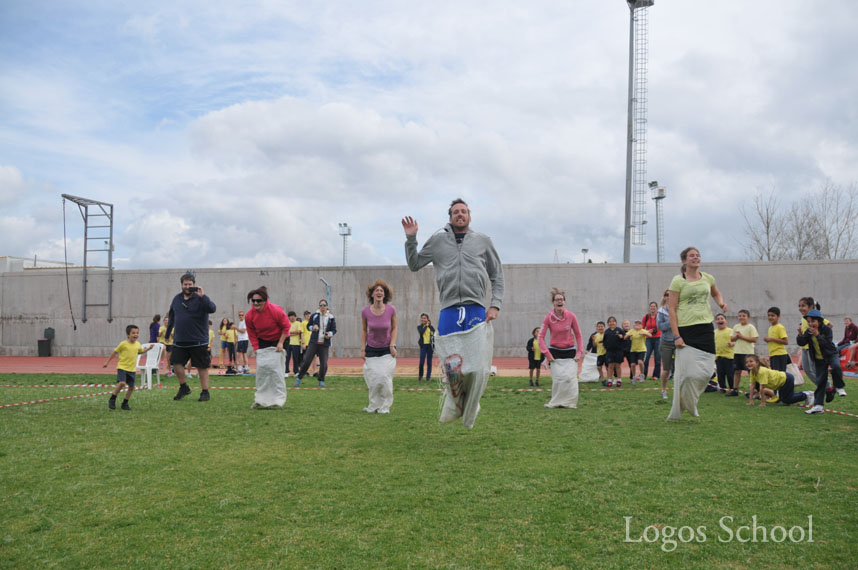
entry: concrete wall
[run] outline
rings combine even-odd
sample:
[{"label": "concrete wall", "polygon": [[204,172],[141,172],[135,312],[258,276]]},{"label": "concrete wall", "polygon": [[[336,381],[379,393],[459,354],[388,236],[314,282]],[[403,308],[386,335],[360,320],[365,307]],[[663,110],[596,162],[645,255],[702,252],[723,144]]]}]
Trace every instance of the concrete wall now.
[{"label": "concrete wall", "polygon": [[[0,273],[0,355],[36,355],[38,340],[47,326],[56,329],[53,355],[106,355],[123,338],[126,324],[140,325],[142,338],[155,312],[165,314],[170,300],[180,291],[179,278],[183,269],[114,271],[113,321],[108,324],[106,307],[88,308],[87,323],[81,322],[81,269],[69,270],[69,291],[63,269],[36,269],[13,273]],[[272,301],[300,313],[314,309],[325,293],[322,277],[332,286],[331,310],[337,318],[339,333],[335,338],[334,356],[357,356],[360,338],[360,309],[368,303],[364,291],[377,277],[386,280],[394,289],[393,303],[398,309],[400,328],[399,346],[406,356],[416,355],[416,326],[421,312],[427,312],[435,323],[440,308],[431,265],[415,274],[402,266],[365,267],[198,269],[197,281],[218,306],[213,322],[247,308],[246,292],[260,285],[267,285]],[[678,270],[678,264],[584,264],[504,265],[506,288],[504,306],[495,328],[495,356],[522,356],[531,331],[551,308],[549,292],[553,285],[566,290],[569,308],[578,315],[585,336],[592,331],[594,322],[614,314],[618,319],[643,317],[650,300],[657,300]],[[835,335],[840,339],[843,316],[858,317],[858,261],[818,261],[814,262],[742,263],[709,263],[703,269],[713,274],[729,305],[728,322],[734,325],[738,309],[750,309],[753,322],[763,336],[768,328],[765,311],[774,304],[782,308],[783,321],[791,337],[798,324],[797,300],[811,294],[822,304],[824,314],[835,324]],[[89,270],[88,295],[90,304],[107,302],[107,271]],[[70,292],[77,329],[73,328],[68,296]]]}]

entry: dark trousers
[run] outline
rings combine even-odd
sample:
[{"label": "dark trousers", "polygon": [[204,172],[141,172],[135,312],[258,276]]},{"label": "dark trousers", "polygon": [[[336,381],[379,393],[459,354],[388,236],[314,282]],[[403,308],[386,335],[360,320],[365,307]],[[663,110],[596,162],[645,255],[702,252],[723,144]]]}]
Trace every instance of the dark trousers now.
[{"label": "dark trousers", "polygon": [[786,373],[786,381],[784,385],[778,389],[778,394],[780,401],[785,405],[789,405],[806,400],[806,396],[803,392],[795,393],[794,377],[791,373]]},{"label": "dark trousers", "polygon": [[724,357],[716,357],[715,361],[716,367],[717,378],[719,386],[722,390],[727,390],[731,388],[734,374],[734,363],[732,358]]},{"label": "dark trousers", "polygon": [[420,345],[420,352],[418,374],[419,379],[424,378],[424,359],[426,364],[426,373],[425,377],[427,380],[431,377],[433,353],[434,353],[433,349],[431,345]]},{"label": "dark trousers", "polygon": [[825,360],[821,360],[814,358],[814,367],[815,375],[812,379],[816,387],[814,391],[814,405],[824,405],[825,392],[828,385],[828,371],[829,363]]},{"label": "dark trousers", "polygon": [[653,378],[660,378],[661,366],[661,358],[659,346],[660,338],[647,337],[646,340],[646,353],[643,365],[643,374],[646,378],[649,367],[649,363],[651,355],[654,357]]},{"label": "dark trousers", "polygon": [[287,373],[289,370],[290,359],[293,365],[292,372],[297,375],[298,372],[302,363],[302,353],[300,345],[290,345],[287,345],[286,365],[285,369]]},{"label": "dark trousers", "polygon": [[775,355],[769,357],[770,363],[769,369],[776,370],[786,372],[787,365],[791,362],[790,356],[785,354],[783,355]]},{"label": "dark trousers", "polygon": [[319,360],[318,377],[319,381],[324,381],[327,370],[328,351],[330,347],[323,344],[310,343],[305,352],[303,361],[299,372],[297,378],[303,378],[312,364],[314,359],[318,354]]}]

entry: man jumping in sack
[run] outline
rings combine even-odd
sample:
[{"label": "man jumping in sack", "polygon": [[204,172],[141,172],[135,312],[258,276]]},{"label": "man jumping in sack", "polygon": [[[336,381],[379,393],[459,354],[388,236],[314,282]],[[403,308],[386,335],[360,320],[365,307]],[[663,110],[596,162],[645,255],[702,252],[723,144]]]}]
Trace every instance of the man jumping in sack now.
[{"label": "man jumping in sack", "polygon": [[[497,318],[502,303],[504,288],[503,272],[501,262],[490,238],[484,234],[470,230],[471,215],[467,204],[461,198],[453,200],[448,211],[449,223],[429,237],[418,253],[417,240],[418,222],[408,215],[401,220],[406,236],[405,249],[407,263],[410,270],[415,272],[430,263],[434,265],[435,273],[442,309],[438,320],[436,343],[445,344],[443,336],[468,331],[483,323],[487,323]],[[452,355],[459,361],[487,357],[487,367],[491,362],[491,333],[489,328],[488,341],[479,354]],[[484,388],[484,382],[482,388],[474,392],[477,402],[473,402],[475,418],[479,398]],[[489,308],[484,307],[490,282],[491,296]],[[463,422],[470,428],[473,424],[473,418],[464,417]],[[439,349],[439,356],[443,359],[450,356]],[[442,365],[449,369],[451,363],[442,361]],[[453,382],[453,397],[457,396]],[[441,421],[446,421],[443,411]]]}]

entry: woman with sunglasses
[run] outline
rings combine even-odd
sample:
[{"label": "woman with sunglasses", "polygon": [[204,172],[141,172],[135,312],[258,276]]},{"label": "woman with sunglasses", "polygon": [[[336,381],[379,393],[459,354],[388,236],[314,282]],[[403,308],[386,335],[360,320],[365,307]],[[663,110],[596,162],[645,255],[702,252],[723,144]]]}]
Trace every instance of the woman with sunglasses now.
[{"label": "woman with sunglasses", "polygon": [[286,399],[284,342],[288,338],[290,323],[282,307],[270,302],[266,286],[262,286],[247,293],[247,299],[253,306],[245,315],[245,325],[250,342],[256,352],[257,365],[256,376],[256,390],[253,408],[282,407]]},{"label": "woman with sunglasses", "polygon": [[311,333],[303,361],[295,382],[294,386],[298,387],[317,354],[319,358],[318,377],[320,387],[325,387],[325,377],[327,370],[328,353],[333,335],[336,334],[336,322],[334,316],[328,312],[328,305],[327,300],[323,299],[319,302],[319,310],[311,315],[306,325]]}]

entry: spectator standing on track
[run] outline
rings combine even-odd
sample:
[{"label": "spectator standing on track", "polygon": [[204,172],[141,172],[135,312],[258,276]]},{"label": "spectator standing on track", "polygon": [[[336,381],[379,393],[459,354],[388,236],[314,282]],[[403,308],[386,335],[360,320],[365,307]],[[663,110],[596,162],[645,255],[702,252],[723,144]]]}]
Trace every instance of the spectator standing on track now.
[{"label": "spectator standing on track", "polygon": [[210,401],[209,386],[209,369],[211,361],[208,351],[208,328],[209,314],[216,312],[216,305],[204,292],[203,288],[196,285],[194,275],[187,273],[181,277],[182,292],[173,297],[168,315],[164,322],[169,321],[165,336],[169,339],[175,328],[175,334],[170,360],[179,382],[179,391],[173,400],[180,400],[192,392],[187,385],[185,365],[190,358],[192,364],[199,372],[201,387],[200,401]]}]

